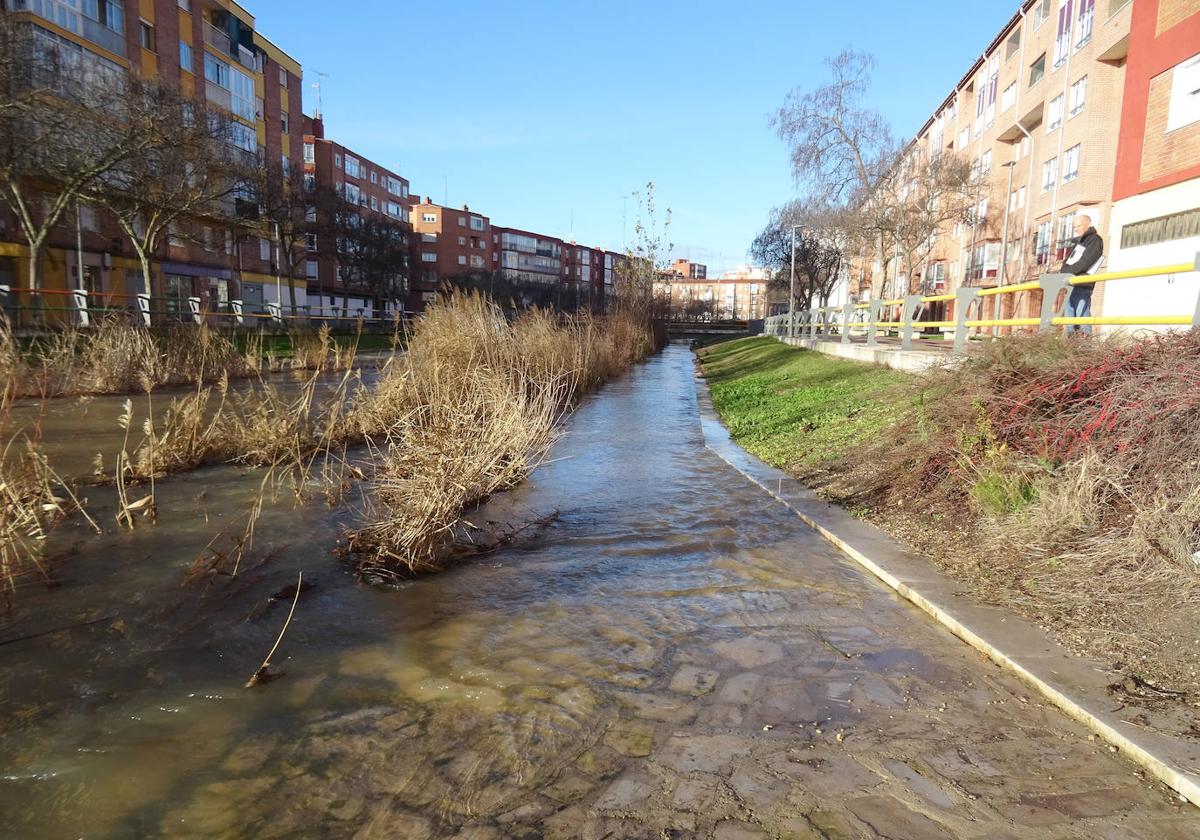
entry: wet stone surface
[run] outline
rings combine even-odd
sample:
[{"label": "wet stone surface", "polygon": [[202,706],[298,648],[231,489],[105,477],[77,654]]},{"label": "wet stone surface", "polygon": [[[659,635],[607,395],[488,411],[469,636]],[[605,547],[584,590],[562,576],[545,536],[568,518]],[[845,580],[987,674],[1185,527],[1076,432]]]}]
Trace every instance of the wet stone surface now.
[{"label": "wet stone surface", "polygon": [[[1167,838],[1200,837],[1200,812],[1138,776],[1134,767],[848,563],[800,522],[704,450],[697,419],[690,352],[673,347],[583,405],[556,456],[505,504],[561,516],[535,541],[393,593],[363,590],[331,566],[332,515],[315,509],[286,509],[264,520],[260,539],[287,547],[261,584],[269,589],[301,568],[322,578],[317,594],[300,602],[284,678],[250,693],[240,687],[277,630],[279,615],[258,625],[244,619],[259,590],[232,594],[198,622],[183,608],[133,619],[119,640],[98,631],[0,653],[4,766],[0,803],[11,836],[184,837],[541,838]],[[128,602],[131,589],[167,591],[179,579],[150,564],[185,548],[138,543],[146,535],[121,538],[124,561],[155,569],[106,582],[86,578],[87,558],[81,556],[78,586],[102,606]],[[229,500],[255,477],[229,473]],[[41,607],[77,598],[65,591],[48,594]],[[176,486],[180,505],[196,490]]]}]

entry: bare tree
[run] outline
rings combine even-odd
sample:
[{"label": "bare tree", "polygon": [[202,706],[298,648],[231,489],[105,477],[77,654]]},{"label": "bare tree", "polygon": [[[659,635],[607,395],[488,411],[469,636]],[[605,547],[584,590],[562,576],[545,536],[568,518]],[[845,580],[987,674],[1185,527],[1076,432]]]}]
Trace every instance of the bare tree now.
[{"label": "bare tree", "polygon": [[5,104],[0,109],[0,197],[12,210],[29,247],[29,287],[41,288],[40,261],[49,235],[87,189],[152,146],[162,134],[162,123],[172,116],[143,108],[131,108],[139,84],[120,67],[95,57],[77,54],[43,37],[7,12],[0,13],[0,49],[5,57],[0,60],[0,96]]},{"label": "bare tree", "polygon": [[793,202],[774,210],[767,226],[759,233],[751,247],[751,255],[771,272],[770,286],[789,290],[792,281],[793,249],[796,281],[794,307],[805,311],[815,305],[826,306],[842,274],[846,244],[859,220],[859,214],[848,209],[812,203]]},{"label": "bare tree", "polygon": [[[948,152],[930,154],[921,146],[913,143],[891,173],[878,186],[871,205],[876,209],[876,226],[895,245],[894,252],[903,262],[908,279],[904,288],[896,287],[896,294],[915,293],[918,289],[919,273],[935,249],[938,235],[954,222],[969,222],[974,208],[979,175],[963,156]],[[898,263],[895,268],[899,279],[900,267]]]},{"label": "bare tree", "polygon": [[82,194],[89,202],[107,210],[129,240],[139,260],[147,290],[151,289],[153,274],[152,263],[166,233],[179,222],[212,219],[217,226],[227,225],[231,219],[251,221],[257,213],[248,184],[257,167],[253,155],[230,146],[232,118],[209,108],[203,103],[186,99],[170,86],[133,81],[130,85],[126,111],[134,119],[141,119],[141,111],[155,111],[157,132],[151,144],[83,187]]},{"label": "bare tree", "polygon": [[661,220],[655,198],[655,185],[651,180],[646,186],[644,193],[638,193],[639,205],[633,244],[627,248],[626,258],[614,273],[614,291],[618,305],[648,319],[652,317],[654,307],[653,290],[661,272],[667,268],[666,260],[672,246],[668,238],[671,222],[671,209],[667,208]]},{"label": "bare tree", "polygon": [[869,54],[846,50],[825,62],[831,76],[827,83],[811,91],[792,90],[772,122],[779,135],[790,147],[794,177],[808,198],[833,204],[862,201],[890,169],[896,154],[896,145],[886,119],[877,111],[864,104],[875,62]]},{"label": "bare tree", "polygon": [[288,285],[292,315],[297,314],[296,274],[309,257],[308,247],[309,237],[321,236],[321,225],[318,215],[322,206],[322,196],[315,183],[301,169],[293,168],[284,171],[281,165],[273,163],[261,168],[255,190],[261,210],[261,219],[270,229],[270,235],[277,249],[277,257],[273,260]]}]

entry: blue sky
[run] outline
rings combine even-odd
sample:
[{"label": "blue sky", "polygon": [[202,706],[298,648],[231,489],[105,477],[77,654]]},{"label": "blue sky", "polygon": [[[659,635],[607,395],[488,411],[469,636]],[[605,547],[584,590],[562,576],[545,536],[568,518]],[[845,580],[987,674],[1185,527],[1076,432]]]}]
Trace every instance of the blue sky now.
[{"label": "blue sky", "polygon": [[322,86],[328,136],[407,176],[415,192],[488,213],[496,223],[567,237],[573,225],[578,242],[620,250],[624,227],[631,235],[637,199],[621,200],[653,179],[658,202],[673,209],[670,239],[678,252],[720,270],[746,261],[746,249],[772,208],[794,196],[786,149],[767,124],[791,87],[820,84],[823,59],[848,46],[873,53],[878,61],[874,98],[900,135],[912,135],[1016,9],[1017,0],[923,0],[916,15],[912,4],[871,0],[829,3],[752,0],[513,2],[363,0],[341,6],[313,0],[244,0],[260,31],[301,62],[305,70],[305,112],[314,111],[316,70],[329,74]]}]

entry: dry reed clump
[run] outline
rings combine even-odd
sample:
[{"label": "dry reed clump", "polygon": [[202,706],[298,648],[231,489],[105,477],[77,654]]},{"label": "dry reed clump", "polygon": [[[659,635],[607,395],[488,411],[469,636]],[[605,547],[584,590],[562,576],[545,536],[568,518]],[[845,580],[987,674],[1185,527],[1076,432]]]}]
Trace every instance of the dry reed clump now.
[{"label": "dry reed clump", "polygon": [[9,599],[18,586],[31,578],[49,579],[49,570],[44,559],[46,540],[53,527],[75,510],[82,512],[92,526],[96,527],[66,483],[51,469],[46,459],[28,438],[13,436],[0,453],[0,587]]},{"label": "dry reed clump", "polygon": [[[911,537],[993,598],[1013,604],[1056,628],[1076,647],[1138,664],[1139,669],[1200,688],[1194,658],[1169,651],[1200,615],[1200,331],[1132,340],[1116,338],[1079,341],[1050,337],[1003,339],[979,349],[960,367],[937,372],[918,386],[911,417],[843,475],[835,492],[852,497],[873,497],[879,508],[893,511],[888,523],[907,518]],[[973,533],[948,552],[944,548],[945,528],[927,526],[956,519]]]},{"label": "dry reed clump", "polygon": [[249,335],[242,350],[228,337],[204,324],[174,326],[155,333],[116,316],[102,319],[91,329],[68,328],[42,335],[23,348],[6,322],[0,322],[0,374],[16,396],[47,396],[132,393],[161,386],[196,385],[226,379],[252,377],[268,370],[346,370],[353,366],[358,349],[357,341],[343,346],[334,341],[326,326],[316,333],[292,333],[291,338],[295,352],[287,360],[264,356],[262,334]]},{"label": "dry reed clump", "polygon": [[390,367],[376,388],[355,397],[347,416],[352,435],[377,441],[379,460],[366,525],[349,533],[348,550],[360,571],[380,576],[436,570],[457,542],[468,537],[470,526],[463,518],[464,512],[494,493],[518,484],[542,461],[557,436],[562,415],[576,397],[650,352],[649,329],[619,321],[603,322],[590,318],[563,320],[545,312],[531,311],[510,322],[500,308],[481,295],[454,294],[428,310],[410,339],[406,355]]}]

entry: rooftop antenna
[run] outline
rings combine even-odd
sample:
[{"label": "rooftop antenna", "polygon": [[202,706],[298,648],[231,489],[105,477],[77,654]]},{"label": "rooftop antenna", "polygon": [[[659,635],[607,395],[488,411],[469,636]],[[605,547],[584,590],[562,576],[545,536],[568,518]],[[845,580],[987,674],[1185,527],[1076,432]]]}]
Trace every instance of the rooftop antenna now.
[{"label": "rooftop antenna", "polygon": [[324,79],[328,78],[329,74],[313,70],[314,74],[319,78],[312,86],[316,91],[317,101],[316,118],[320,119],[323,118],[322,85]]},{"label": "rooftop antenna", "polygon": [[575,245],[574,226],[574,212],[572,207],[570,213],[570,231],[569,238],[571,243]]}]

